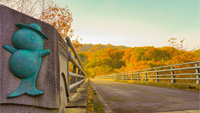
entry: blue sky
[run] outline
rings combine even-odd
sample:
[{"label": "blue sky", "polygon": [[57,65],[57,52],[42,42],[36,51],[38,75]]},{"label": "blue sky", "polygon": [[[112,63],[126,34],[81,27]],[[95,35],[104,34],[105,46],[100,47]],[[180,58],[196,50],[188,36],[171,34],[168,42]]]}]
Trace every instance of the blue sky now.
[{"label": "blue sky", "polygon": [[169,45],[168,40],[169,38],[174,37],[178,38],[179,41],[185,38],[184,45],[190,50],[199,46],[200,46],[200,10],[200,5],[199,0],[57,0],[57,3],[62,6],[67,5],[71,11],[74,19],[72,27],[76,29],[75,33],[81,36],[83,40],[80,42],[85,43],[91,43],[96,44],[100,43],[104,44],[123,45],[132,47],[139,46],[150,46],[161,47]]}]

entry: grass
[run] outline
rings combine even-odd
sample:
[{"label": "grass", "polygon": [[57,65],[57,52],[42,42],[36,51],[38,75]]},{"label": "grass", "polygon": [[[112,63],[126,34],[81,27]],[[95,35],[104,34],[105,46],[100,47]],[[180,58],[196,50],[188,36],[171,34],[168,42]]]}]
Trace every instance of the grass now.
[{"label": "grass", "polygon": [[190,84],[176,83],[170,83],[156,82],[152,82],[138,81],[124,80],[119,80],[105,79],[101,79],[104,80],[115,81],[120,82],[131,83],[135,84],[148,85],[160,87],[165,87],[178,89],[191,90],[196,91],[200,91],[200,85],[196,84]]},{"label": "grass", "polygon": [[95,90],[91,87],[90,82],[89,80],[88,83],[88,100],[87,101],[88,113],[106,113],[104,111],[104,107],[102,103],[100,102],[97,95],[96,94]]}]

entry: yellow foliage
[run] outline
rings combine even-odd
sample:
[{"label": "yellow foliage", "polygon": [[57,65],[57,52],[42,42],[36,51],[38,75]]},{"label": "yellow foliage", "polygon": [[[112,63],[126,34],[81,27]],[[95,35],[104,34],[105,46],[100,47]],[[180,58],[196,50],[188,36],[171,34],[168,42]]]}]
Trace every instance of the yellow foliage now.
[{"label": "yellow foliage", "polygon": [[[64,8],[62,8],[52,2],[52,3],[47,10],[44,11],[40,17],[40,20],[44,21],[54,26],[58,31],[65,41],[65,37],[67,37],[67,36],[71,38],[74,37],[74,29],[71,28],[72,23],[73,21],[72,14],[68,8],[67,6]],[[80,36],[77,36],[75,40],[72,41],[75,46],[75,48],[76,48],[81,45],[79,41],[82,39],[78,37]]]},{"label": "yellow foliage", "polygon": [[199,50],[197,51],[188,51],[177,49],[173,47],[161,47],[157,48],[152,46],[153,47],[138,47],[122,49],[112,48],[97,49],[100,47],[96,46],[98,47],[91,48],[90,50],[81,53],[83,59],[86,59],[84,63],[84,67],[87,72],[91,77],[110,74],[113,73],[130,71],[143,69],[157,67],[161,66],[177,64],[189,62],[198,61],[200,58],[200,54]]}]

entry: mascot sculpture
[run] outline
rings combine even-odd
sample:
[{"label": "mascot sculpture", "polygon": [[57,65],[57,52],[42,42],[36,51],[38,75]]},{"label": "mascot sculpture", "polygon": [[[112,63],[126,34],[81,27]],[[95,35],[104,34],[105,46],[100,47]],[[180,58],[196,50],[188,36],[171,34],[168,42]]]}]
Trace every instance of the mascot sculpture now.
[{"label": "mascot sculpture", "polygon": [[42,57],[50,53],[50,49],[44,50],[43,49],[43,39],[47,39],[47,37],[43,32],[42,34],[41,28],[38,24],[34,23],[33,23],[29,25],[21,24],[17,23],[16,26],[20,29],[14,33],[12,40],[14,47],[8,45],[4,45],[4,48],[12,54],[9,61],[9,66],[10,70],[14,75],[15,76],[21,79],[22,79],[21,83],[17,89],[14,92],[7,96],[8,97],[14,97],[19,96],[26,93],[26,94],[33,95],[39,95],[43,93],[43,91],[38,90],[35,85],[36,80],[42,63]]}]

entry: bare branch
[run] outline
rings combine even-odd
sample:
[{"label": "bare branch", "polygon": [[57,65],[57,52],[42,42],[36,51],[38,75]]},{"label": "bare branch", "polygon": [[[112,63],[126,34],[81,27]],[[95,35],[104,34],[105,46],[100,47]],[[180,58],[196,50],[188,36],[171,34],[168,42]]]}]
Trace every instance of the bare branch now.
[{"label": "bare branch", "polygon": [[32,5],[32,6],[28,13],[30,13],[35,5],[38,3],[38,0]]}]

